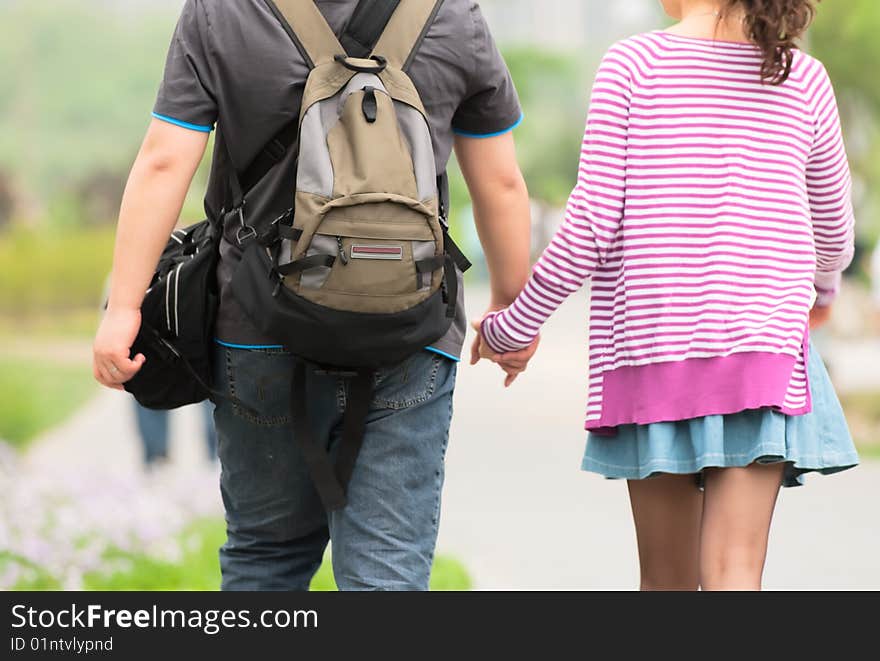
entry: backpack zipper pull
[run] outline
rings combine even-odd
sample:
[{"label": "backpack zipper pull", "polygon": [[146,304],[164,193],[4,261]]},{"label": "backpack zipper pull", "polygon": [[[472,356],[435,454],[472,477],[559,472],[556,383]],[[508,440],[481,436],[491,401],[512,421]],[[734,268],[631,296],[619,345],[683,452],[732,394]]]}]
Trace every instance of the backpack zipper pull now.
[{"label": "backpack zipper pull", "polygon": [[363,88],[364,94],[362,105],[362,110],[367,122],[371,124],[377,122],[378,106],[375,89],[371,86],[367,86]]},{"label": "backpack zipper pull", "polygon": [[341,261],[343,265],[348,265],[349,259],[345,251],[342,237],[338,236],[336,237],[337,243],[339,256]]}]

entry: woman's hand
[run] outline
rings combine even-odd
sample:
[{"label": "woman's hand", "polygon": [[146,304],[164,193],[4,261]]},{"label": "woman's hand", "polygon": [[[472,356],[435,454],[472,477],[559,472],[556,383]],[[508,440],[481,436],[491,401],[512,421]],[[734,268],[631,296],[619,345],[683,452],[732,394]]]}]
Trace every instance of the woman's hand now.
[{"label": "woman's hand", "polygon": [[93,346],[93,374],[97,381],[108,388],[123,390],[122,384],[134,377],[146,361],[144,354],[139,354],[131,361],[130,351],[141,325],[141,314],[139,309],[119,309],[109,308],[102,321]]}]

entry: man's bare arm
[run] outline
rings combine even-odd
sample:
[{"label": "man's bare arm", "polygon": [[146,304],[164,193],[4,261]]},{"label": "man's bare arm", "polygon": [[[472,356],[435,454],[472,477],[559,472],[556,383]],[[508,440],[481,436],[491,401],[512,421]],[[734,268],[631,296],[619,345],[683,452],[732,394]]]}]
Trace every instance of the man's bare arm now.
[{"label": "man's bare arm", "polygon": [[[531,222],[528,190],[517,162],[515,144],[512,132],[501,136],[489,138],[472,138],[456,136],[455,151],[472,199],[476,225],[486,258],[490,276],[491,295],[490,310],[503,309],[513,302],[528,280],[530,272]],[[482,354],[500,363],[508,375],[505,384],[509,386],[526,367],[537,348],[537,342],[524,351],[502,357],[487,354],[478,336],[471,349],[471,363],[477,362]]]},{"label": "man's bare arm", "polygon": [[95,378],[105,386],[118,389],[136,374],[146,359],[141,355],[130,360],[130,349],[140,327],[140,307],[161,254],[178,219],[190,185],[206,149],[208,134],[183,128],[153,119],[131,171],[123,198],[118,225],[108,308],[95,340],[93,367]]}]

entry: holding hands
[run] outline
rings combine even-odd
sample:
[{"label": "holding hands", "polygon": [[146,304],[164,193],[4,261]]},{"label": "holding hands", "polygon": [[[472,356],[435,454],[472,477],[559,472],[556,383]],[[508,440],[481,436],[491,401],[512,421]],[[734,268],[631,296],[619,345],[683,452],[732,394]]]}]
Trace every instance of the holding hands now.
[{"label": "holding hands", "polygon": [[481,359],[487,359],[499,365],[506,375],[504,383],[505,388],[510,387],[521,373],[526,371],[528,364],[537,351],[540,341],[540,336],[528,347],[518,352],[499,354],[492,349],[482,335],[481,330],[482,320],[490,313],[504,308],[493,307],[479,320],[472,322],[472,326],[477,334],[471,348],[471,365],[476,365]]}]

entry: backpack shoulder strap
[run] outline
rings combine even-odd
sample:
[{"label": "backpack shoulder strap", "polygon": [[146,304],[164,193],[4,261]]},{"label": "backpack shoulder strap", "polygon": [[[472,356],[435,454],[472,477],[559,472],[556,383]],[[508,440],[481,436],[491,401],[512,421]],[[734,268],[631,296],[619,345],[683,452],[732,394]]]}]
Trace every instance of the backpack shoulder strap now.
[{"label": "backpack shoulder strap", "polygon": [[374,55],[385,57],[390,65],[404,71],[408,68],[415,54],[418,50],[442,5],[444,0],[408,0],[400,3],[390,20],[373,52]]},{"label": "backpack shoulder strap", "polygon": [[337,55],[344,55],[345,51],[335,34],[313,0],[265,0],[267,5],[300,49],[310,68],[332,62]]}]

